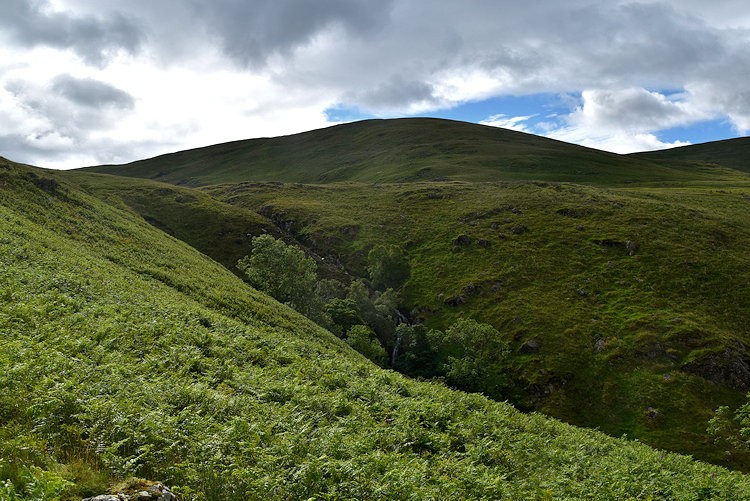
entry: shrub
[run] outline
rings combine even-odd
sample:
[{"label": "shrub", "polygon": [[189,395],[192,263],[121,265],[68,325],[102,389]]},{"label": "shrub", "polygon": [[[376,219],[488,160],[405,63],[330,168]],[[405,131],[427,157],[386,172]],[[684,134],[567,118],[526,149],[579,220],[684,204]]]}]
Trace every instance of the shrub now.
[{"label": "shrub", "polygon": [[237,267],[246,275],[248,282],[256,288],[270,295],[279,301],[287,304],[299,312],[309,315],[312,305],[317,280],[316,267],[314,260],[306,256],[302,250],[294,246],[289,245],[269,235],[262,235],[252,238],[252,251],[250,255],[243,258],[237,263]]},{"label": "shrub", "polygon": [[402,249],[394,245],[376,245],[368,254],[368,265],[367,269],[373,286],[377,289],[382,290],[389,288],[397,289],[410,277],[410,265]]}]

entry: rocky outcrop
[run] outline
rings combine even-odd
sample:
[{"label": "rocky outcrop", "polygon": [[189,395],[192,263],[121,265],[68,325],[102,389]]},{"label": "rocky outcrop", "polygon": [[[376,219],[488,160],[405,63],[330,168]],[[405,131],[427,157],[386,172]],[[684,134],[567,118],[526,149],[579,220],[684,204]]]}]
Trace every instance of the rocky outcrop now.
[{"label": "rocky outcrop", "polygon": [[744,345],[739,344],[726,348],[722,351],[713,353],[696,359],[684,365],[681,369],[715,383],[742,391],[750,390],[750,359]]},{"label": "rocky outcrop", "polygon": [[124,490],[126,491],[113,494],[105,494],[83,499],[83,501],[179,501],[177,496],[171,492],[169,488],[159,483],[151,483],[143,482]]}]

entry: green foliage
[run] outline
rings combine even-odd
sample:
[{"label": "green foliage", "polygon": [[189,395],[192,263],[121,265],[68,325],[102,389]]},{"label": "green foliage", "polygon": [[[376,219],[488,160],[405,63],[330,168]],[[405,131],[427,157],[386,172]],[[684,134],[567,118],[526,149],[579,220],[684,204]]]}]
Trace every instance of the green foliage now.
[{"label": "green foliage", "polygon": [[[656,446],[727,464],[725,454],[705,433],[706,423],[719,405],[739,406],[745,393],[726,382],[709,381],[690,368],[697,366],[721,375],[721,354],[728,350],[728,362],[744,360],[743,347],[750,346],[750,275],[744,251],[750,246],[750,233],[746,221],[750,180],[737,172],[733,182],[704,182],[686,172],[675,181],[603,188],[562,183],[496,181],[485,183],[438,181],[397,184],[277,185],[271,187],[220,186],[204,191],[243,208],[270,206],[305,223],[297,230],[327,261],[340,260],[351,276],[363,276],[368,250],[379,244],[399,245],[408,251],[412,275],[399,292],[399,309],[411,312],[411,321],[443,332],[461,317],[496,326],[511,343],[507,375],[512,381],[503,396],[524,409],[539,411],[578,425],[597,428],[616,436],[627,435]],[[352,239],[330,238],[341,233],[334,223],[345,214],[348,224],[358,224],[359,231]],[[469,235],[471,243],[452,253],[456,235]],[[386,332],[382,342],[392,354],[395,336]],[[517,234],[512,229],[524,224],[528,231]],[[552,175],[542,166],[533,174]]]},{"label": "green foliage", "polygon": [[445,374],[442,365],[442,355],[440,351],[444,341],[444,333],[436,329],[431,329],[421,324],[415,325],[400,324],[396,329],[396,340],[393,352],[393,367],[398,371],[414,377],[431,378]]},{"label": "green foliage", "polygon": [[732,463],[741,464],[750,454],[750,392],[747,396],[748,400],[733,411],[729,406],[721,406],[715,410],[713,417],[708,421],[707,432],[714,440],[717,445],[725,450]]},{"label": "green foliage", "polygon": [[446,377],[449,383],[468,391],[478,391],[499,399],[503,397],[503,390],[507,383],[508,355],[508,341],[504,340],[500,333],[490,325],[477,322],[471,319],[460,319],[446,330],[444,341],[445,350],[448,354]]},{"label": "green foliage", "polygon": [[396,289],[402,286],[409,277],[410,273],[410,266],[407,258],[402,249],[394,245],[378,245],[369,251],[367,258],[368,264],[367,270],[373,285],[376,289],[384,290],[389,288]]},{"label": "green foliage", "polygon": [[67,199],[52,197],[23,176],[26,167],[14,166],[0,191],[0,490],[3,496],[74,500],[92,495],[94,473],[103,470],[113,484],[118,474],[131,474],[165,482],[186,500],[225,499],[544,499],[695,499],[707,492],[719,499],[750,498],[750,482],[745,476],[633,442],[574,427],[537,414],[524,414],[480,395],[457,392],[436,383],[417,382],[390,371],[381,370],[336,338],[299,314],[251,288],[219,264],[141,220],[130,211],[103,203],[67,182],[64,174],[53,173]]},{"label": "green foliage", "polygon": [[269,235],[263,235],[252,238],[252,253],[238,261],[237,266],[246,276],[250,284],[281,302],[288,304],[296,310],[304,314],[310,314],[317,279],[315,262],[304,254],[302,250],[297,247],[289,245]]},{"label": "green foliage", "polygon": [[349,298],[343,299],[337,298],[333,298],[325,305],[324,310],[332,322],[332,332],[341,337],[354,326],[362,323],[362,319],[359,313],[358,306],[354,299]]},{"label": "green foliage", "polygon": [[350,346],[370,360],[382,367],[385,367],[387,360],[387,354],[371,329],[364,325],[355,325],[347,332],[346,341]]}]

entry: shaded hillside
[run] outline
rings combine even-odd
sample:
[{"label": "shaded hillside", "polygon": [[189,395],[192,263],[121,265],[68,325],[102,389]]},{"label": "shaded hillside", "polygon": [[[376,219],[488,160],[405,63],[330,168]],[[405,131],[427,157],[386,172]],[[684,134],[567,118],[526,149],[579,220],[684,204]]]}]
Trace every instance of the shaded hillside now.
[{"label": "shaded hillside", "polygon": [[[429,182],[388,185],[319,185],[241,184],[205,188],[206,192],[229,203],[267,215],[281,227],[292,228],[295,238],[320,254],[342,260],[353,275],[365,276],[367,250],[380,243],[394,243],[407,251],[413,271],[405,287],[405,309],[412,311],[413,319],[443,329],[462,316],[492,324],[513,342],[515,387],[506,397],[526,408],[537,409],[577,424],[595,427],[616,435],[627,434],[649,443],[720,462],[727,458],[705,433],[707,422],[718,405],[737,405],[750,387],[750,277],[746,251],[750,246],[750,206],[745,189],[679,188],[607,189],[566,184]],[[748,467],[743,458],[734,456],[734,466]]]},{"label": "shaded hillside", "polygon": [[0,388],[0,496],[5,498],[76,499],[102,491],[110,481],[133,475],[166,481],[185,499],[295,499],[315,497],[339,498],[528,499],[552,497],[615,499],[648,496],[673,499],[692,499],[707,495],[726,499],[750,497],[750,483],[744,476],[595,432],[578,429],[538,415],[522,415],[505,404],[449,390],[439,385],[413,381],[375,367],[329,333],[249,287],[218,264],[123,209],[107,205],[66,182],[64,174],[31,169],[4,161],[0,162]]},{"label": "shaded hillside", "polygon": [[469,123],[437,119],[398,119],[394,120],[370,120],[341,125],[284,137],[239,141],[165,155],[120,166],[92,167],[90,171],[151,179],[185,185],[201,185],[250,181],[271,181],[321,183],[344,181],[385,182],[422,181],[438,178],[447,178],[470,181],[539,180],[603,184],[672,181],[690,179],[703,180],[731,177],[731,173],[708,168],[675,168],[646,160],[604,152],[519,132]]},{"label": "shaded hillside", "polygon": [[636,158],[660,162],[668,162],[672,164],[681,164],[687,166],[691,164],[698,165],[718,165],[750,173],[750,137],[742,137],[733,139],[717,141],[657,151],[638,153],[629,156]]}]

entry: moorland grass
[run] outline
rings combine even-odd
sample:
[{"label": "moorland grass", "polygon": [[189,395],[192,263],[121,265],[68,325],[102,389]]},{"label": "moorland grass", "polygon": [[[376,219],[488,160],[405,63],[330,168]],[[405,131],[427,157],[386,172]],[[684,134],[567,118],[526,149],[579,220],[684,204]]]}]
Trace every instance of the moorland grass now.
[{"label": "moorland grass", "polygon": [[[0,499],[75,499],[101,492],[110,482],[136,475],[166,482],[186,499],[679,499],[745,499],[750,497],[750,483],[745,476],[630,441],[567,425],[542,415],[520,413],[507,404],[445,388],[442,384],[414,381],[372,365],[337,338],[282,305],[250,288],[219,264],[120,206],[107,204],[77,188],[62,175],[4,162],[0,177],[0,433]],[[421,298],[413,284],[408,298]]]}]

